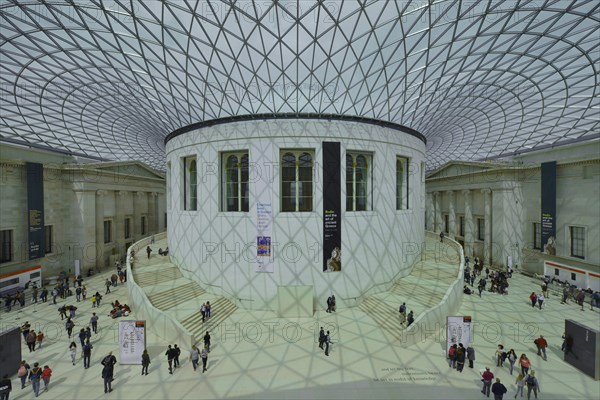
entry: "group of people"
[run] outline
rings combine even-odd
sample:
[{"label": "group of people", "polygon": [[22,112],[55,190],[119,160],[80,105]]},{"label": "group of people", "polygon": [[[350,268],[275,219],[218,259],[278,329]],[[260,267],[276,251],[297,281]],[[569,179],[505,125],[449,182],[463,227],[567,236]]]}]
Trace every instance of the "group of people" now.
[{"label": "group of people", "polygon": [[[489,367],[486,367],[484,371],[481,374],[481,380],[483,383],[482,393],[488,397],[490,397],[490,393],[494,393],[494,400],[502,400],[504,395],[509,390],[501,383],[500,379],[494,376]],[[537,395],[540,391],[540,386],[533,370],[528,373],[519,373],[515,381],[516,388],[515,399],[520,393],[520,397],[523,397],[524,386],[527,386],[527,398],[530,399],[532,390],[536,399],[537,399]],[[496,381],[492,384],[494,377]]]},{"label": "group of people", "polygon": [[21,332],[29,350],[29,352],[34,352],[36,349],[36,343],[38,350],[42,348],[42,343],[45,337],[42,331],[40,330],[36,333],[31,327],[30,323],[27,320],[21,327]]},{"label": "group of people", "polygon": [[[39,397],[41,381],[44,381],[44,391],[48,390],[49,385],[52,374],[51,368],[47,365],[42,368],[37,361],[35,362],[32,368],[25,360],[21,361],[17,370],[17,376],[20,380],[21,384],[21,389],[24,389],[28,380],[31,382],[32,387],[35,397]],[[0,394],[2,394],[2,399],[6,398],[7,400],[9,394],[12,389],[12,384],[7,374],[5,374],[0,382]]]},{"label": "group of people", "polygon": [[332,294],[332,295],[327,298],[327,308],[326,312],[330,313],[336,311],[336,302],[335,295]]},{"label": "group of people", "polygon": [[449,367],[453,368],[462,373],[466,360],[470,361],[469,362],[469,368],[473,368],[473,363],[475,360],[475,351],[473,347],[469,345],[466,349],[461,342],[457,344],[453,344],[448,350],[447,359],[448,359]]},{"label": "group of people", "polygon": [[320,328],[319,337],[319,348],[323,350],[324,348],[325,356],[329,356],[331,341],[331,336],[330,331],[325,332],[323,327]]},{"label": "group of people", "polygon": [[126,304],[120,304],[118,300],[115,300],[115,302],[111,303],[112,308],[108,315],[109,316],[114,319],[123,316],[128,316],[131,311],[130,307]]},{"label": "group of people", "polygon": [[[192,363],[193,370],[196,371],[200,361],[202,359],[203,373],[208,370],[208,354],[210,351],[210,347],[211,337],[208,331],[207,331],[203,338],[204,342],[204,345],[201,350],[195,345],[193,345],[190,354],[190,360]],[[169,374],[173,374],[174,369],[178,368],[180,365],[179,356],[180,358],[181,350],[176,343],[173,346],[169,344],[165,354],[168,364]],[[142,375],[148,375],[148,366],[150,363],[150,358],[146,350],[145,350],[142,357]]]},{"label": "group of people", "polygon": [[404,326],[405,323],[407,328],[409,326],[414,322],[414,315],[412,309],[407,315],[407,309],[406,304],[404,301],[401,306],[400,304],[399,310],[400,320],[400,326]]}]

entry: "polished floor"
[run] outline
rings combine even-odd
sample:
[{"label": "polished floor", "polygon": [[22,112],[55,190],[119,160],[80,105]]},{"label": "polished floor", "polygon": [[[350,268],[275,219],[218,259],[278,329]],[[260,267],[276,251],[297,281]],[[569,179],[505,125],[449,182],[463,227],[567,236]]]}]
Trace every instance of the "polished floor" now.
[{"label": "polished floor", "polygon": [[[507,368],[496,367],[492,359],[498,343],[529,356],[541,386],[540,399],[596,399],[600,397],[600,383],[583,374],[561,360],[561,337],[566,317],[600,330],[600,313],[587,305],[584,312],[573,304],[563,305],[551,294],[545,309],[540,310],[529,305],[528,294],[534,290],[539,291],[539,281],[516,273],[511,281],[510,294],[505,296],[484,292],[483,297],[465,295],[459,314],[472,316],[476,360],[474,369],[466,368],[462,374],[449,368],[445,360],[445,339],[443,331],[422,332],[419,344],[406,348],[401,347],[396,336],[380,320],[369,315],[369,308],[338,309],[336,313],[316,312],[313,319],[280,319],[273,313],[237,309],[211,330],[213,347],[209,357],[207,373],[193,372],[187,348],[182,353],[181,368],[169,375],[164,353],[169,342],[156,336],[148,329],[147,345],[152,361],[149,376],[141,376],[141,365],[116,365],[112,394],[103,393],[100,359],[111,350],[118,356],[117,321],[107,317],[111,301],[127,302],[127,285],[120,286],[104,297],[100,312],[100,333],[93,337],[92,367],[84,371],[82,358],[72,367],[68,351],[69,341],[57,311],[58,305],[38,304],[0,314],[2,330],[29,321],[36,330],[42,329],[47,337],[42,349],[31,354],[23,344],[23,358],[30,363],[48,364],[54,371],[49,391],[41,394],[42,399],[87,399],[102,398],[125,399],[267,398],[356,399],[482,399],[479,373],[486,365],[507,386],[507,399],[515,395],[515,384]],[[77,305],[76,331],[87,325],[92,311],[91,302],[75,303],[72,296],[67,303]],[[326,357],[318,347],[316,339],[320,325],[331,331],[333,343],[330,356]],[[536,355],[532,339],[541,334],[549,341],[548,362]],[[10,399],[28,399],[34,397],[30,385],[22,390],[15,376]],[[395,310],[403,292],[396,290],[390,296],[382,295],[380,305]],[[91,278],[87,283],[89,292],[103,291],[108,273]],[[161,302],[160,291],[150,301]],[[411,309],[411,295],[407,294],[405,301]]]}]

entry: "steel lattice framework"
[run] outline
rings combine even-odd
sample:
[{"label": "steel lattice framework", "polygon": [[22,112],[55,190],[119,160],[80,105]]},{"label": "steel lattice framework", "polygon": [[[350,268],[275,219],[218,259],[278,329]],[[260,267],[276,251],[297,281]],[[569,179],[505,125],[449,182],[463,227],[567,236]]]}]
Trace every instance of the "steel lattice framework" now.
[{"label": "steel lattice framework", "polygon": [[598,88],[600,52],[600,4],[597,0],[449,1],[224,1],[102,1],[98,0],[34,1],[11,1],[0,2],[0,47],[1,139],[111,160],[138,159],[160,169],[164,169],[164,138],[172,131],[193,123],[231,116],[264,113],[309,113],[360,116],[402,124],[427,136],[430,168],[451,159],[480,159],[599,137],[600,115]]}]

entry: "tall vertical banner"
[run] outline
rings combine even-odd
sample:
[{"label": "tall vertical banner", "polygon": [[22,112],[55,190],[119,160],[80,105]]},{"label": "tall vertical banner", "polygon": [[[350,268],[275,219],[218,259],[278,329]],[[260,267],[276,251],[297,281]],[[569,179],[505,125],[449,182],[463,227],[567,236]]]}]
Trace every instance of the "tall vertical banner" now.
[{"label": "tall vertical banner", "polygon": [[119,336],[120,358],[120,364],[140,365],[143,352],[146,347],[146,333],[145,329],[146,325],[145,321],[123,320],[119,322]]},{"label": "tall vertical banner", "polygon": [[471,316],[447,316],[447,351],[452,345],[462,343],[465,348],[469,346],[471,339]]},{"label": "tall vertical banner", "polygon": [[273,148],[271,142],[256,142],[251,149],[251,156],[255,163],[250,166],[252,169],[251,177],[254,182],[254,195],[255,201],[253,206],[253,210],[256,220],[256,267],[255,272],[274,272],[272,230],[273,220],[272,197],[274,173],[273,168],[274,163],[273,156]]},{"label": "tall vertical banner", "polygon": [[543,252],[550,255],[556,255],[556,167],[556,161],[541,163],[541,235]]},{"label": "tall vertical banner", "polygon": [[323,142],[322,151],[323,173],[323,272],[334,272],[341,271],[342,264],[341,263],[341,149],[340,142]]},{"label": "tall vertical banner", "polygon": [[28,230],[28,256],[29,260],[38,259],[45,256],[44,208],[43,171],[43,165],[39,163],[26,163],[27,181]]}]

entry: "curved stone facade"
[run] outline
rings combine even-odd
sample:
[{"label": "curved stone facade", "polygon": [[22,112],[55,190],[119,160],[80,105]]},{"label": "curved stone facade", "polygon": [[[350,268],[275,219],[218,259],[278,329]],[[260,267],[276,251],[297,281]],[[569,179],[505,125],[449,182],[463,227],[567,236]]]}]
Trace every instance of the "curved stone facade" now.
[{"label": "curved stone facade", "polygon": [[[309,311],[322,306],[329,295],[335,294],[339,306],[354,305],[364,295],[386,290],[396,278],[408,274],[424,238],[424,168],[425,143],[419,135],[391,127],[355,121],[300,118],[240,121],[201,127],[170,137],[166,145],[167,161],[167,200],[169,249],[173,260],[186,276],[198,280],[207,290],[225,296],[250,309],[281,310],[278,289],[304,285],[313,301]],[[341,257],[331,262],[324,254],[324,208],[324,192],[329,192],[333,186],[340,189],[339,229],[341,223]],[[324,142],[339,143],[340,162],[328,163],[323,157]],[[339,168],[339,183],[323,178],[332,170]],[[257,236],[270,237],[270,242],[257,241]],[[261,211],[263,219],[259,228],[257,218]]]}]

